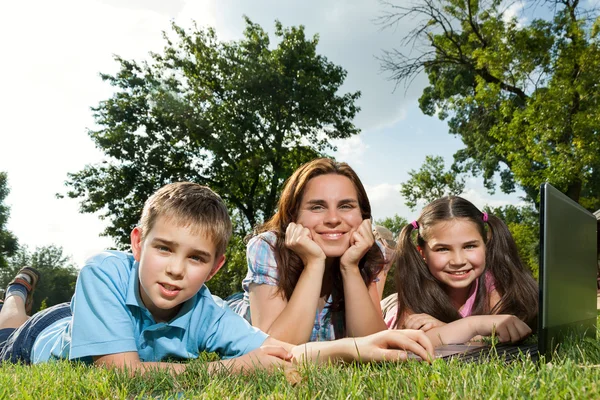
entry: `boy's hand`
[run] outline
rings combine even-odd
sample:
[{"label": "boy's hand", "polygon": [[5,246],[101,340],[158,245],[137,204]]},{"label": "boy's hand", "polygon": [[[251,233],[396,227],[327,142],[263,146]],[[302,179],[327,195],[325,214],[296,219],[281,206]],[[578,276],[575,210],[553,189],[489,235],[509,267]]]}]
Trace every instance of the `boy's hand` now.
[{"label": "boy's hand", "polygon": [[246,372],[253,371],[257,369],[265,369],[269,371],[272,371],[285,366],[291,366],[292,354],[281,346],[272,346],[266,345],[254,350],[242,356],[229,360],[234,371],[239,372]]},{"label": "boy's hand", "polygon": [[355,266],[356,268],[359,262],[373,245],[375,240],[373,234],[371,220],[367,219],[360,224],[358,228],[351,233],[350,238],[350,246],[341,257],[340,261],[340,265],[342,268]]},{"label": "boy's hand", "polygon": [[358,351],[360,360],[365,361],[405,361],[409,357],[407,352],[411,352],[418,356],[423,360],[431,361],[433,358],[434,348],[431,342],[424,332],[417,330],[386,330],[368,336],[355,339],[356,347],[356,351]]},{"label": "boy's hand", "polygon": [[417,329],[421,330],[425,332],[433,328],[440,327],[447,324],[437,319],[426,313],[421,314],[412,314],[406,318],[403,325],[405,329]]},{"label": "boy's hand", "polygon": [[286,247],[295,252],[301,259],[305,267],[310,263],[317,260],[325,260],[326,256],[321,248],[317,243],[313,241],[310,230],[299,224],[294,223],[290,223],[286,229],[285,242]]},{"label": "boy's hand", "polygon": [[478,335],[487,336],[494,334],[500,342],[509,342],[513,343],[521,340],[530,335],[532,332],[528,325],[522,321],[517,317],[513,315],[488,315],[484,316],[477,316],[475,329]]}]

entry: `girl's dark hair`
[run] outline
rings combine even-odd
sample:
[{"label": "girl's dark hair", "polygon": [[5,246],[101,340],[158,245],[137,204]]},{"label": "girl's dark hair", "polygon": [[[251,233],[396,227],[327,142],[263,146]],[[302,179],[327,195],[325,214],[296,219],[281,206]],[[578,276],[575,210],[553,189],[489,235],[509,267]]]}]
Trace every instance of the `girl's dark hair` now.
[{"label": "girl's dark hair", "polygon": [[[274,245],[270,244],[274,251],[279,280],[278,289],[288,301],[292,295],[304,266],[299,256],[285,246],[285,234],[288,224],[297,220],[302,199],[307,183],[314,177],[329,174],[341,175],[347,177],[353,184],[357,193],[357,199],[363,220],[371,218],[371,206],[366,192],[358,176],[348,164],[327,158],[320,158],[309,162],[299,167],[285,183],[278,205],[277,211],[273,217],[255,230],[254,235],[269,231],[274,232],[277,239]],[[333,303],[328,307],[333,314],[331,318],[340,318],[345,321],[344,308],[344,290],[339,266],[335,265],[330,271],[331,276],[325,276],[323,281],[328,280],[332,283],[322,286],[321,297],[332,295]],[[383,265],[383,256],[375,243],[359,263],[360,272],[366,285],[370,284],[380,271]],[[335,332],[336,338],[345,336],[345,332]]]},{"label": "girl's dark hair", "polygon": [[[411,223],[405,226],[400,233],[396,250],[396,269],[395,276],[398,295],[398,310],[397,327],[401,327],[401,323],[406,313],[426,313],[446,323],[462,318],[459,313],[453,306],[447,294],[433,276],[418,250],[412,237],[412,231],[417,230],[416,242],[422,248],[426,245],[431,227],[440,222],[458,219],[467,220],[475,224],[486,246],[485,261],[486,268],[479,278],[478,287],[472,315],[503,314],[511,314],[518,317],[534,329],[537,316],[538,288],[537,283],[521,262],[515,242],[505,223],[501,219],[487,214],[484,222],[484,214],[470,202],[458,196],[449,196],[434,201],[425,207],[416,222],[417,228]],[[491,273],[495,281],[495,287],[501,297],[500,301],[490,310],[485,276],[487,272]]]}]

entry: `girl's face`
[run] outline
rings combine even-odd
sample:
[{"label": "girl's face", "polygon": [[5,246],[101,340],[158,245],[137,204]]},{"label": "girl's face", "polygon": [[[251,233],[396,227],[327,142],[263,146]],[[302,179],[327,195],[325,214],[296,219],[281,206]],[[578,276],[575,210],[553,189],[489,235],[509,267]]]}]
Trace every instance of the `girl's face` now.
[{"label": "girl's face", "polygon": [[357,192],[351,180],[343,175],[333,174],[316,176],[307,182],[301,202],[296,223],[308,228],[314,241],[321,247],[327,257],[341,257],[350,246],[350,239],[352,232],[358,228],[363,220],[357,197]]},{"label": "girl's face", "polygon": [[428,240],[420,251],[426,262],[431,273],[442,285],[450,297],[458,304],[465,304],[471,284],[483,273],[485,266],[485,244],[476,224],[466,219],[455,219],[453,220],[440,222],[430,227],[428,231]]}]

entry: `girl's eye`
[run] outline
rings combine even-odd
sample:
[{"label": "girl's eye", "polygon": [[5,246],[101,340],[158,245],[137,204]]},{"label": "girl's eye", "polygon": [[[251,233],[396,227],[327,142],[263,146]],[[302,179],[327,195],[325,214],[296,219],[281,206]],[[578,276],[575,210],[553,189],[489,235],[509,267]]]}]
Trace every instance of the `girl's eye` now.
[{"label": "girl's eye", "polygon": [[444,247],[438,247],[440,248],[436,248],[435,251],[437,252],[441,252],[448,251],[448,249]]}]

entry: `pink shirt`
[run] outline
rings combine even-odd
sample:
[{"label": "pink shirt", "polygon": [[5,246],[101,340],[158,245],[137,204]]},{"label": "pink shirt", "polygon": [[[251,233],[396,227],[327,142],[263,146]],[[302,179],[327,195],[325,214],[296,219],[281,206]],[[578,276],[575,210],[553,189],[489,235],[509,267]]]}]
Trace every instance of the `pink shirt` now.
[{"label": "pink shirt", "polygon": [[[467,299],[463,306],[459,309],[459,313],[463,318],[471,315],[473,310],[473,305],[474,305],[478,288],[478,278],[472,285]],[[389,308],[387,312],[384,312],[384,319],[388,329],[394,329],[397,321],[397,294],[394,294],[396,299],[393,306]],[[486,273],[485,279],[486,283],[486,287],[488,294],[495,290],[495,281],[493,277],[490,273]],[[383,303],[382,308],[383,310]]]}]

